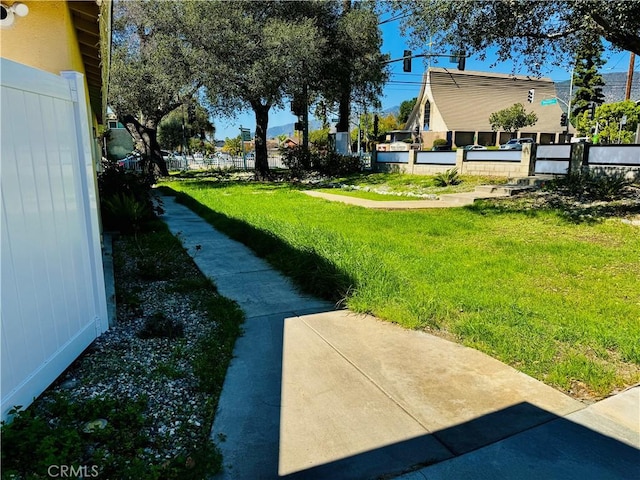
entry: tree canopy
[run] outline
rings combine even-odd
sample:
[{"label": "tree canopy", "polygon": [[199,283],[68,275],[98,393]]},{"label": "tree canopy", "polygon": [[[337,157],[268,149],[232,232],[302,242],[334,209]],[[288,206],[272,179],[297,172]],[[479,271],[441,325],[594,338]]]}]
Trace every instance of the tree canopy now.
[{"label": "tree canopy", "polygon": [[405,32],[409,32],[415,46],[419,48],[432,40],[434,44],[466,50],[467,54],[478,54],[484,60],[488,47],[497,47],[499,60],[513,59],[518,69],[525,61],[528,69],[535,72],[544,64],[569,65],[582,37],[602,36],[617,48],[631,51],[640,54],[640,2],[619,0],[570,0],[541,2],[526,0],[403,0],[393,1],[389,5],[407,15],[403,24]]},{"label": "tree canopy", "polygon": [[580,44],[576,56],[575,67],[573,76],[574,94],[571,116],[577,116],[589,109],[592,102],[600,106],[605,100],[602,88],[605,84],[602,76],[598,71],[604,64],[602,58],[603,48],[602,43],[599,37],[591,38],[585,37]]},{"label": "tree canopy", "polygon": [[417,101],[417,96],[412,99],[403,101],[400,105],[398,117],[397,119],[400,124],[403,124],[407,122],[409,116],[413,110]]},{"label": "tree canopy", "polygon": [[595,118],[591,119],[588,110],[576,117],[576,128],[581,136],[589,135],[596,132],[596,125],[599,139],[599,143],[633,143],[635,134],[640,118],[640,106],[636,105],[632,100],[606,104],[604,104],[596,108],[595,113]]},{"label": "tree canopy", "polygon": [[319,75],[325,39],[316,21],[326,7],[323,2],[258,1],[254,2],[191,1],[184,2],[186,10],[184,34],[199,52],[207,95],[214,111],[232,114],[239,110],[251,109],[255,113],[256,123],[255,141],[256,149],[256,175],[264,178],[268,172],[266,141],[269,112],[273,106],[283,107],[290,93],[303,84],[304,80]]},{"label": "tree canopy", "polygon": [[198,65],[194,50],[175,33],[174,19],[178,16],[179,5],[175,2],[137,2],[117,2],[114,6],[113,37],[109,91],[109,104],[143,149],[150,166],[156,165],[161,174],[168,174],[157,140],[157,128],[163,117],[172,111],[195,93],[199,86]]},{"label": "tree canopy", "polygon": [[207,135],[214,132],[215,128],[209,119],[209,112],[198,103],[192,101],[182,105],[163,118],[158,127],[158,139],[161,146],[167,149],[174,150],[191,144],[190,140],[196,138],[201,141],[205,140]]},{"label": "tree canopy", "polygon": [[520,103],[517,103],[512,106],[496,112],[492,113],[489,118],[490,125],[494,131],[503,130],[507,132],[516,132],[524,127],[534,125],[538,119],[537,115],[533,112],[528,113],[524,110],[524,106]]},{"label": "tree canopy", "polygon": [[256,169],[258,178],[268,175],[266,133],[270,109],[283,106],[298,95],[304,94],[305,106],[313,99],[323,99],[327,109],[331,103],[347,104],[346,113],[341,111],[339,121],[348,125],[349,107],[353,100],[376,104],[386,73],[380,52],[381,38],[376,16],[369,3],[359,3],[352,9],[350,0],[312,1],[263,0],[247,2],[174,0],[159,2],[154,1],[118,2],[116,6],[111,92],[111,104],[121,119],[144,144],[146,153],[166,174],[156,137],[156,129],[163,118],[181,104],[201,92],[206,93],[207,106],[215,116],[232,116],[243,110],[253,110],[256,118]]},{"label": "tree canopy", "polygon": [[358,3],[356,8],[351,7],[351,0],[333,1],[330,16],[326,18],[324,33],[327,39],[323,55],[325,62],[322,74],[315,88],[327,104],[338,107],[338,122],[335,129],[339,132],[348,131],[352,102],[379,108],[379,98],[382,93],[382,87],[388,78],[388,71],[383,63],[387,57],[381,53],[382,37],[378,24],[378,17],[373,8],[374,4]]}]

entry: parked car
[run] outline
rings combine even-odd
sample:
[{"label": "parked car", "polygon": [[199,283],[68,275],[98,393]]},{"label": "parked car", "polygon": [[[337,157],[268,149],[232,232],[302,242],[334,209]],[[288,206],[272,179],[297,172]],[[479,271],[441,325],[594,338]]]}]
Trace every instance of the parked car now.
[{"label": "parked car", "polygon": [[509,140],[506,144],[500,145],[500,149],[505,150],[522,150],[522,145],[526,143],[531,144],[535,143],[534,139],[530,137],[525,137],[519,138]]},{"label": "parked car", "polygon": [[452,150],[451,145],[447,145],[434,145],[431,150],[434,151],[450,151]]},{"label": "parked car", "polygon": [[487,147],[482,145],[477,145],[477,144],[475,145],[466,145],[463,149],[468,151],[471,150],[487,150]]},{"label": "parked car", "polygon": [[570,139],[570,143],[591,143],[591,137],[573,137]]}]

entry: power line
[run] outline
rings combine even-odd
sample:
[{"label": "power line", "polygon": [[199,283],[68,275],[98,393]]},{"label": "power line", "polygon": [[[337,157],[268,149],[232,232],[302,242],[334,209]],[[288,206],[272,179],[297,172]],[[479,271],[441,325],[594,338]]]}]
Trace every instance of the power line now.
[{"label": "power line", "polygon": [[388,23],[409,17],[411,15],[408,13],[401,13],[391,17],[388,19],[378,22],[378,25],[380,25]]}]

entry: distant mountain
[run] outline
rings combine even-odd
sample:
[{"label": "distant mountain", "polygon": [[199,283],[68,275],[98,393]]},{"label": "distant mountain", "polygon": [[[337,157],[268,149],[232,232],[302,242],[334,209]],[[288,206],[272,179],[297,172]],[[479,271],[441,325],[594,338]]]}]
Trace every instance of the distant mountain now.
[{"label": "distant mountain", "polygon": [[380,113],[387,115],[390,114],[398,115],[400,110],[400,106],[398,105],[387,108]]},{"label": "distant mountain", "polygon": [[[267,138],[275,138],[283,134],[290,137],[294,136],[295,127],[295,123],[290,123],[285,125],[275,126],[271,127],[267,129]],[[316,130],[321,128],[321,122],[314,119],[310,119],[309,126],[309,130]]]},{"label": "distant mountain", "polygon": [[[618,72],[616,73],[608,73],[602,74],[605,84],[603,88],[603,93],[605,97],[605,103],[612,103],[624,100],[626,87],[627,73]],[[566,81],[555,83],[557,97],[567,103],[569,99],[570,81]],[[632,84],[630,99],[634,101],[640,100],[640,73],[635,72]],[[566,109],[564,105],[560,105]]]}]

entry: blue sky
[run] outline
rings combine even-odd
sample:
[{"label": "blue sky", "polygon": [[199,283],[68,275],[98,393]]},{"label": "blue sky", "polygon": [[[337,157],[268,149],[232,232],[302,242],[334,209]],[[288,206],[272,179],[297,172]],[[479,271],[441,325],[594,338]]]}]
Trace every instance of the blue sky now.
[{"label": "blue sky", "polygon": [[[406,73],[402,71],[402,62],[390,63],[391,74],[390,79],[384,90],[384,95],[381,99],[383,110],[399,105],[402,101],[411,99],[417,96],[420,90],[420,84],[423,74],[427,67],[425,59],[420,58],[412,60],[412,73]],[[249,111],[238,115],[235,119],[213,119],[216,126],[216,139],[222,140],[227,137],[234,137],[239,134],[241,125],[245,128],[250,128],[253,135],[255,127],[254,113]],[[402,57],[404,49],[409,49],[400,33],[398,20],[381,25],[383,36],[382,53],[388,53],[393,59]],[[489,51],[484,62],[472,57],[466,60],[466,70],[481,71],[491,71],[497,73],[512,73],[513,65],[510,61],[497,64],[494,68],[489,68],[495,61],[495,56]],[[606,50],[604,57],[607,61],[600,73],[621,72],[627,72],[629,61],[629,53],[610,51]],[[271,110],[269,120],[269,127],[293,123],[297,119],[287,110]],[[570,79],[570,65],[567,69],[557,68],[547,71],[543,68],[543,76],[551,78],[555,83]],[[433,66],[457,68],[456,64],[450,63],[448,58],[438,58],[438,62]],[[639,70],[640,62],[636,62],[635,72]],[[519,70],[518,74],[529,74],[530,72]],[[413,50],[413,54],[426,52],[426,47],[424,52]]]}]

